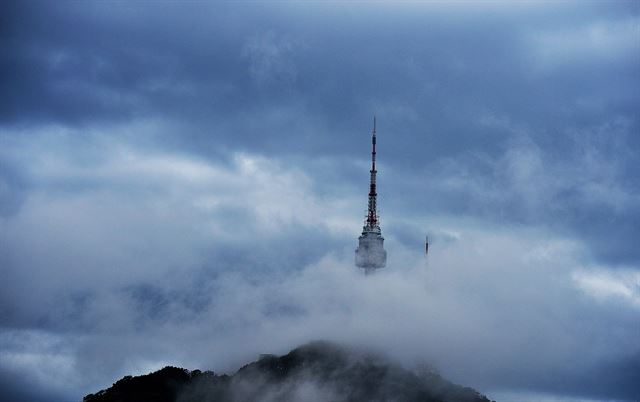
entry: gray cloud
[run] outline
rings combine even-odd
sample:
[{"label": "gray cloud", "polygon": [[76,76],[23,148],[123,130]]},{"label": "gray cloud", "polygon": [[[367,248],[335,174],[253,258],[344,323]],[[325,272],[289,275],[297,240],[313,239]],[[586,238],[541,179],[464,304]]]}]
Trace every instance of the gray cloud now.
[{"label": "gray cloud", "polygon": [[[446,376],[490,394],[632,400],[639,395],[630,373],[637,371],[639,184],[638,157],[638,6],[634,3],[491,5],[290,5],[164,5],[153,8],[133,4],[69,3],[62,7],[32,2],[2,5],[0,76],[5,95],[0,102],[0,380],[13,398],[50,400],[52,394],[74,399],[108,385],[118,376],[145,372],[167,364],[228,371],[264,352],[281,352],[311,339],[324,338],[381,349],[409,365],[425,360],[438,365]],[[365,281],[354,272],[351,259],[365,206],[370,120],[378,114],[381,216],[389,253],[388,272]],[[426,232],[434,242],[428,267],[419,255]]]},{"label": "gray cloud", "polygon": [[[27,339],[23,342],[5,343],[6,369],[25,374],[53,355],[70,378],[81,378],[75,392],[90,392],[131,371],[142,372],[169,363],[227,371],[264,351],[281,352],[308,339],[326,338],[353,344],[362,343],[388,352],[407,364],[423,360],[433,362],[454,380],[485,389],[520,387],[588,395],[590,374],[606,363],[625,368],[627,353],[637,353],[633,325],[639,295],[633,270],[627,276],[609,275],[606,267],[585,266],[582,260],[588,255],[580,241],[556,237],[545,229],[518,229],[449,218],[431,218],[430,225],[440,230],[428,269],[416,249],[406,249],[389,229],[390,269],[366,282],[352,267],[351,232],[358,224],[357,196],[320,197],[308,175],[268,159],[240,153],[229,166],[203,161],[186,154],[154,153],[98,137],[101,161],[86,164],[83,158],[56,158],[66,146],[58,140],[58,153],[30,152],[41,156],[23,169],[35,183],[56,183],[56,190],[34,192],[18,214],[5,223],[2,242],[5,246],[4,323],[17,329],[5,333],[6,339]],[[632,382],[622,382],[623,387],[593,389],[594,394],[631,398],[636,392]],[[619,328],[615,346],[609,346],[611,325]],[[585,315],[590,323],[590,336],[585,337],[581,330]],[[424,226],[416,220],[403,223],[413,232]],[[50,150],[47,132],[37,142]],[[24,154],[23,145],[16,145],[8,154]],[[43,375],[39,380],[48,385],[57,380]],[[562,386],[549,381],[559,377],[568,379]],[[190,344],[190,348],[175,350],[175,344]],[[620,287],[628,287],[629,296],[615,290]],[[395,227],[393,213],[386,227]],[[331,256],[319,259],[331,250],[338,250]]]}]

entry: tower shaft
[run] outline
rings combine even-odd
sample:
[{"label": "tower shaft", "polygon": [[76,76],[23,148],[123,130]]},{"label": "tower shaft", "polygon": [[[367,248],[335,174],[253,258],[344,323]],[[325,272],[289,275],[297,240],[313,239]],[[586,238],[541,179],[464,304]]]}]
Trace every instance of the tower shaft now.
[{"label": "tower shaft", "polygon": [[387,254],[383,246],[384,239],[382,236],[377,213],[376,162],[376,120],[374,116],[374,125],[372,133],[372,148],[371,159],[370,182],[368,198],[368,209],[362,233],[358,239],[358,246],[355,253],[356,266],[364,268],[366,275],[386,265]]}]

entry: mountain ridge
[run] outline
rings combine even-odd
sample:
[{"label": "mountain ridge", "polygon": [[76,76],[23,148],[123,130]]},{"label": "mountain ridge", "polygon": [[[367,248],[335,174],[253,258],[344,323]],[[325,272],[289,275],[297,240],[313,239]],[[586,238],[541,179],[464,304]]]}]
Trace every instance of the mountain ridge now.
[{"label": "mountain ridge", "polygon": [[84,397],[83,402],[138,402],[142,401],[167,402],[316,402],[324,401],[341,402],[397,401],[444,402],[490,402],[488,398],[473,389],[453,384],[431,370],[418,373],[408,370],[378,354],[368,351],[356,351],[327,341],[317,341],[299,347],[282,356],[263,355],[257,360],[243,366],[232,375],[218,374],[211,371],[190,370],[169,366],[149,374],[135,377],[127,376],[114,383],[112,387]]}]

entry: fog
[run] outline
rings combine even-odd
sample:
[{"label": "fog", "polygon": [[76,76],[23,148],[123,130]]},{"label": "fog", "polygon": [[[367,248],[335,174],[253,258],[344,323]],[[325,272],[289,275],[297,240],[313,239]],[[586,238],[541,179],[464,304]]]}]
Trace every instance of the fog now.
[{"label": "fog", "polygon": [[[403,244],[388,230],[386,247],[390,252],[388,267],[367,278],[353,265],[359,214],[345,199],[318,196],[313,181],[302,172],[265,158],[242,154],[217,164],[178,154],[141,152],[134,147],[112,146],[98,135],[90,144],[99,147],[103,159],[96,164],[31,151],[32,180],[67,181],[73,190],[35,192],[3,229],[4,258],[11,267],[29,267],[29,271],[10,269],[2,291],[5,317],[15,328],[2,332],[3,367],[71,400],[104,387],[123,375],[145,373],[167,365],[231,372],[263,353],[282,353],[311,340],[331,340],[346,345],[371,347],[410,367],[424,363],[437,367],[445,377],[488,393],[512,389],[543,389],[581,396],[632,398],[635,386],[627,373],[637,353],[638,274],[629,268],[612,271],[587,261],[589,253],[581,242],[534,226],[488,224],[481,220],[453,216],[425,217],[428,224],[403,216],[397,223],[417,232],[429,230],[432,240],[429,257],[424,256],[420,237]],[[381,227],[394,228],[393,214]],[[26,151],[17,143],[13,149],[16,154]],[[49,134],[45,133],[39,143],[48,144]]]},{"label": "fog", "polygon": [[[0,399],[33,401],[74,400],[108,386],[121,376],[144,374],[168,365],[230,373],[264,353],[284,353],[301,344],[320,339],[376,350],[408,368],[428,363],[454,382],[473,387],[497,400],[638,400],[640,296],[640,194],[638,116],[640,72],[639,10],[636,2],[425,4],[188,4],[137,5],[94,3],[5,2],[0,8],[0,37],[4,43],[0,66],[0,218]],[[388,267],[367,278],[354,265],[354,252],[366,209],[372,115],[378,116],[378,202]],[[423,255],[425,234],[431,241],[428,259]]]}]

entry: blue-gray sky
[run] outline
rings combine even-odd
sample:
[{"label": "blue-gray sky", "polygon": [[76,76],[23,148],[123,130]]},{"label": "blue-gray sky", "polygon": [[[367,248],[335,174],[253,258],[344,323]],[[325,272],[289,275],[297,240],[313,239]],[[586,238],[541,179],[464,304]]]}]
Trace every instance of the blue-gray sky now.
[{"label": "blue-gray sky", "polygon": [[[168,364],[219,371],[232,370],[263,352],[281,353],[308,340],[325,338],[378,348],[408,366],[427,361],[452,380],[471,386],[499,400],[637,400],[640,395],[640,8],[639,2],[317,2],[7,2],[0,8],[0,376],[1,400],[75,401],[126,374],[140,374]],[[380,214],[390,262],[385,272],[365,280],[353,268],[353,254],[366,206],[370,132],[374,113],[378,119]],[[428,263],[421,254],[425,233],[433,240]]]}]

